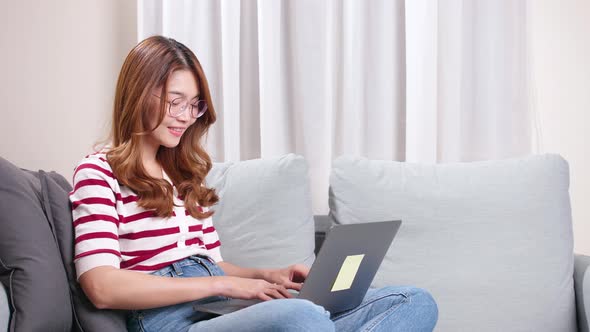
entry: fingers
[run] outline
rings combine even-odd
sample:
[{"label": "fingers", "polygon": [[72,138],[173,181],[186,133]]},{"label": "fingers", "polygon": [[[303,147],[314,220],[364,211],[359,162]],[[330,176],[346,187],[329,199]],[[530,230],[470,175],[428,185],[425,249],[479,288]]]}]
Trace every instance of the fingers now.
[{"label": "fingers", "polygon": [[285,297],[281,295],[281,293],[276,289],[270,289],[269,291],[268,289],[267,295],[268,295],[274,299],[282,299]]},{"label": "fingers", "polygon": [[261,292],[257,294],[257,297],[262,300],[265,301],[272,300],[273,298],[262,292]]},{"label": "fingers", "polygon": [[258,298],[265,301],[275,299],[294,298],[293,294],[290,293],[288,289],[301,290],[301,284],[295,283],[287,280],[282,284],[272,283],[262,280],[256,280],[255,286],[252,290],[249,295],[244,294],[245,298]]},{"label": "fingers", "polygon": [[301,291],[302,287],[302,283],[294,282],[288,281],[290,282],[287,282],[283,285],[288,289],[292,289],[297,291]]},{"label": "fingers", "polygon": [[284,298],[292,298],[293,296],[284,285],[276,285],[277,288],[276,289],[281,295]]},{"label": "fingers", "polygon": [[306,279],[309,272],[309,268],[306,266],[302,264],[297,264],[290,267],[290,274],[289,278],[291,281],[300,283],[304,281]]},{"label": "fingers", "polygon": [[273,284],[269,284],[269,286],[264,292],[265,295],[269,297],[269,299],[277,299],[288,298],[292,298],[293,296],[283,285]]}]

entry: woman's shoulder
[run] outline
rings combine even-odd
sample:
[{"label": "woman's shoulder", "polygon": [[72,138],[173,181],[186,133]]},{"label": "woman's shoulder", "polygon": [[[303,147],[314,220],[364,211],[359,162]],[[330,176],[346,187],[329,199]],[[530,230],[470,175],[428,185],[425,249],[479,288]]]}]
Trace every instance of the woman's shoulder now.
[{"label": "woman's shoulder", "polygon": [[77,174],[82,174],[93,173],[102,175],[112,179],[116,180],[111,167],[108,161],[107,156],[108,151],[103,149],[103,150],[89,154],[82,158],[77,164],[74,171],[74,180]]},{"label": "woman's shoulder", "polygon": [[76,168],[80,166],[81,165],[88,164],[92,164],[106,168],[110,170],[112,170],[112,169],[107,159],[107,151],[103,150],[89,154],[85,156],[80,160],[76,166]]}]

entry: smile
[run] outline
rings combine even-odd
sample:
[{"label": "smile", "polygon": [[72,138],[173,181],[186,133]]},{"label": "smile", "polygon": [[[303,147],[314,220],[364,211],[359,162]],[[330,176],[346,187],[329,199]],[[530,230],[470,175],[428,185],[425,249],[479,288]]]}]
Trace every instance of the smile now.
[{"label": "smile", "polygon": [[178,137],[182,136],[182,135],[186,128],[170,127],[168,127],[169,132],[173,135]]}]

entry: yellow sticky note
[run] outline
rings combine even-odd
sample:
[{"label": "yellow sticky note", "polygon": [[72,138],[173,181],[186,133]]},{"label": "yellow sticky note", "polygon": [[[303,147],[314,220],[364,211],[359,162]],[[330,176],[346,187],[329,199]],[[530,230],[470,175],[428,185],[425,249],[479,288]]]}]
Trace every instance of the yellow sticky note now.
[{"label": "yellow sticky note", "polygon": [[349,289],[351,287],[358,270],[363,259],[365,255],[361,254],[362,255],[355,255],[347,256],[343,263],[332,287],[331,292]]}]

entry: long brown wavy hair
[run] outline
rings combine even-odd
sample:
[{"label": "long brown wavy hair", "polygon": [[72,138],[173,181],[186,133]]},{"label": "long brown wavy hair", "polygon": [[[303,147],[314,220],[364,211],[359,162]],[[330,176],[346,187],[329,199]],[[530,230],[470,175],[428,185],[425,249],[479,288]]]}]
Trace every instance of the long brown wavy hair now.
[{"label": "long brown wavy hair", "polygon": [[173,39],[160,36],[152,36],[142,41],[130,51],[123,65],[118,79],[115,96],[109,147],[107,153],[107,159],[117,180],[122,184],[132,189],[139,196],[138,205],[146,209],[154,210],[158,217],[171,217],[173,210],[173,188],[167,180],[151,177],[143,166],[139,146],[141,137],[156,129],[166,116],[167,104],[163,97],[159,105],[159,120],[152,129],[149,125],[149,114],[154,111],[152,92],[160,88],[162,97],[166,95],[167,82],[172,72],[179,70],[188,70],[193,73],[202,99],[206,100],[208,108],[205,114],[199,118],[185,131],[178,146],[171,148],[160,146],[156,157],[174,184],[190,215],[199,219],[207,218],[213,214],[212,209],[204,213],[197,205],[208,207],[219,201],[214,189],[204,187],[203,182],[212,165],[210,157],[202,146],[201,140],[207,133],[210,126],[216,121],[216,117],[207,81],[203,70],[195,54],[183,44]]}]

